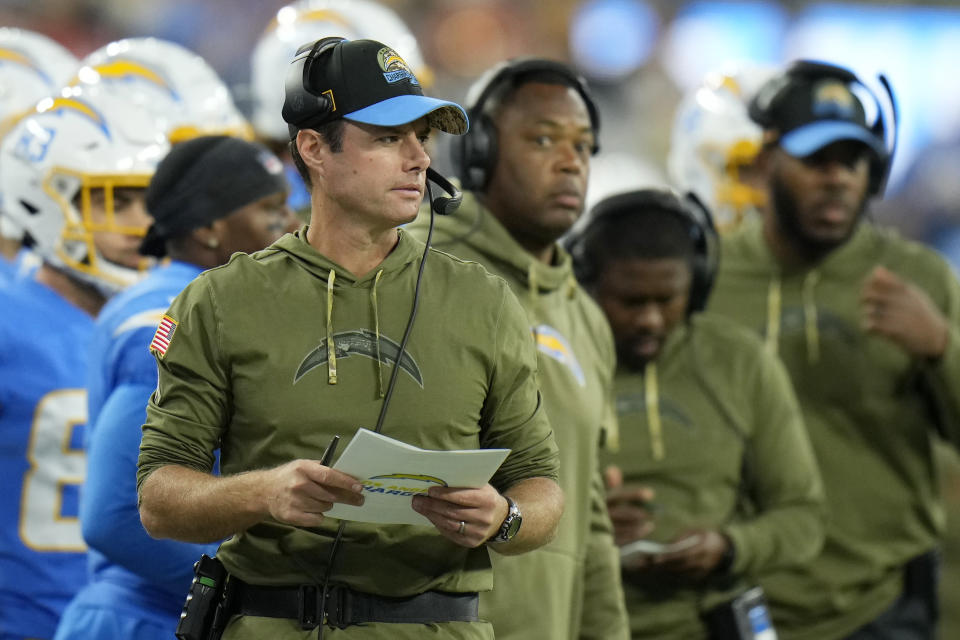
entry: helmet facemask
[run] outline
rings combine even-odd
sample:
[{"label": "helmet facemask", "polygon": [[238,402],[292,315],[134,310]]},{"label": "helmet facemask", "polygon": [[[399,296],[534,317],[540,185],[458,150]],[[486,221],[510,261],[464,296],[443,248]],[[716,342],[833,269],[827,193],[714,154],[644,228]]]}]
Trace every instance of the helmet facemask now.
[{"label": "helmet facemask", "polygon": [[[140,278],[152,262],[147,258],[135,255],[136,247],[146,232],[147,220],[143,218],[136,225],[124,219],[130,217],[126,205],[118,212],[116,190],[138,189],[142,207],[143,195],[150,179],[150,174],[87,174],[63,167],[53,167],[43,181],[43,188],[63,211],[64,223],[54,249],[56,255],[66,268],[104,293],[111,294],[128,286]],[[106,256],[97,241],[103,234],[117,234],[131,238],[127,248],[119,251],[116,256]],[[121,254],[128,256],[127,260],[116,260]]]}]

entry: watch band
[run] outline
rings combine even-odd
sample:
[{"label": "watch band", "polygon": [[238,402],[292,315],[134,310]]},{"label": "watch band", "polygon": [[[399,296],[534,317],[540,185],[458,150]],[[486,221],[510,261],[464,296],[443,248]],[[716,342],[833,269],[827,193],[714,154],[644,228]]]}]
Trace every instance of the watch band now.
[{"label": "watch band", "polygon": [[487,541],[494,544],[507,542],[514,538],[519,530],[522,520],[522,515],[518,506],[514,500],[508,496],[504,496],[508,504],[508,513],[497,532]]}]

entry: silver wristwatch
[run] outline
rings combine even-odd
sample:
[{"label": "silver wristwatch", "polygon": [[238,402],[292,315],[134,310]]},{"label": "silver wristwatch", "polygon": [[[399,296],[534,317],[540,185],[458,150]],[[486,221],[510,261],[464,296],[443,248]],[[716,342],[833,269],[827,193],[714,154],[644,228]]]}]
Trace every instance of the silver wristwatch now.
[{"label": "silver wristwatch", "polygon": [[518,532],[522,523],[522,515],[520,510],[515,501],[508,496],[504,496],[508,503],[509,508],[508,513],[501,525],[497,533],[492,536],[487,543],[500,543],[507,542],[514,538]]}]

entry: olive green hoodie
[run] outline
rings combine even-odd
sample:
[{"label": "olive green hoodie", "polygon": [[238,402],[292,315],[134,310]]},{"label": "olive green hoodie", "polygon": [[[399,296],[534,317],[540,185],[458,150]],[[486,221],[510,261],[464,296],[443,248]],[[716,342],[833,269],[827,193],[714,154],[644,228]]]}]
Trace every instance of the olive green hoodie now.
[{"label": "olive green hoodie", "polygon": [[711,577],[696,585],[670,584],[662,575],[626,573],[624,582],[633,638],[693,640],[709,637],[699,616],[755,584],[757,572],[805,563],[817,554],[823,541],[823,488],[796,399],[782,364],[764,350],[759,338],[727,319],[700,313],[671,332],[658,359],[641,373],[620,368],[616,381],[620,436],[619,452],[602,455],[603,461],[621,467],[625,483],[651,487],[655,492],[654,529],[648,539],[667,543],[693,529],[719,530],[731,539],[737,552],[729,575]]},{"label": "olive green hoodie", "polygon": [[[139,460],[138,488],[151,471],[165,464],[177,464],[204,471],[212,469],[214,449],[221,447],[221,471],[225,475],[274,466],[299,458],[319,458],[334,434],[340,434],[346,444],[359,427],[374,428],[410,311],[424,245],[401,230],[398,245],[375,270],[360,279],[320,254],[305,241],[306,227],[251,256],[236,253],[227,265],[204,272],[174,301],[167,315],[176,323],[165,355],[158,358],[159,384],[149,404]],[[524,312],[504,282],[478,267],[432,251],[423,275],[418,315],[403,357],[396,387],[382,433],[419,447],[437,450],[504,447],[513,450],[490,482],[501,491],[528,477],[558,477],[556,446],[536,388],[536,359]],[[434,589],[461,593],[492,588],[488,549],[468,549],[446,540],[431,526],[383,525],[349,522],[330,581],[371,593],[400,597]],[[217,553],[230,572],[251,583],[276,586],[313,583],[324,575],[331,539],[340,521],[328,518],[317,533],[266,520],[227,540]]]},{"label": "olive green hoodie", "polygon": [[[767,576],[764,582],[781,637],[826,640],[844,637],[882,612],[900,594],[903,586],[903,566],[908,560],[935,547],[944,527],[932,446],[938,431],[955,445],[960,441],[960,288],[948,265],[932,251],[870,224],[861,224],[849,241],[812,268],[783,271],[764,242],[761,225],[756,222],[723,239],[723,261],[710,309],[728,316],[763,334],[770,350],[779,353],[792,378],[824,480],[827,494],[827,537],[823,552],[812,564]],[[949,347],[937,363],[913,358],[890,340],[861,330],[860,294],[865,281],[876,265],[881,265],[924,290],[950,322]]]},{"label": "olive green hoodie", "polygon": [[[598,448],[604,429],[609,437],[615,436],[616,424],[612,401],[612,377],[616,363],[612,335],[601,310],[574,280],[570,256],[558,246],[553,265],[544,264],[522,248],[497,219],[480,205],[473,195],[468,193],[460,209],[453,215],[436,218],[433,247],[476,262],[507,281],[527,311],[528,326],[537,340],[539,363],[539,382],[545,407],[560,450],[561,483],[565,496],[565,509],[555,541],[519,558],[494,558],[495,589],[481,596],[481,616],[493,622],[498,640],[517,638],[548,638],[552,640],[595,638],[609,640],[628,637],[618,561],[605,504],[604,491],[598,470]],[[410,231],[425,240],[429,216],[423,212]]]}]

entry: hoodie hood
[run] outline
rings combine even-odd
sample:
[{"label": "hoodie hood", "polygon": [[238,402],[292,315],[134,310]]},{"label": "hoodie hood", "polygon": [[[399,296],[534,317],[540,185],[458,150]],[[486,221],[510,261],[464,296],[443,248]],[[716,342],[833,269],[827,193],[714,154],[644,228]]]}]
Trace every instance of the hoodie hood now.
[{"label": "hoodie hood", "polygon": [[398,231],[398,243],[382,263],[360,279],[344,267],[320,253],[306,241],[309,225],[305,225],[296,232],[284,235],[266,251],[279,251],[290,255],[307,270],[324,280],[328,279],[330,271],[335,271],[335,286],[370,286],[376,279],[378,273],[382,272],[382,279],[402,271],[409,265],[416,262],[422,257],[424,244],[399,228]]},{"label": "hoodie hood", "polygon": [[[518,243],[504,226],[482,205],[473,192],[465,192],[462,204],[452,215],[436,216],[434,234],[431,246],[444,252],[461,242],[483,256],[503,271],[511,273],[535,295],[552,292],[574,283],[571,256],[559,244],[555,244],[554,264],[548,265],[538,260]],[[429,222],[429,211],[424,207],[414,224],[425,229]]]},{"label": "hoodie hood", "polygon": [[820,345],[818,297],[817,287],[821,281],[847,280],[881,260],[888,245],[887,236],[865,223],[859,224],[848,241],[831,252],[817,263],[800,267],[784,268],[771,251],[763,235],[762,221],[757,220],[743,227],[741,232],[725,239],[727,246],[723,248],[726,263],[724,269],[740,277],[747,274],[767,274],[766,313],[763,332],[765,344],[769,353],[778,354],[781,324],[783,320],[783,287],[796,281],[800,289],[804,331],[808,364],[816,364],[820,359]]}]

